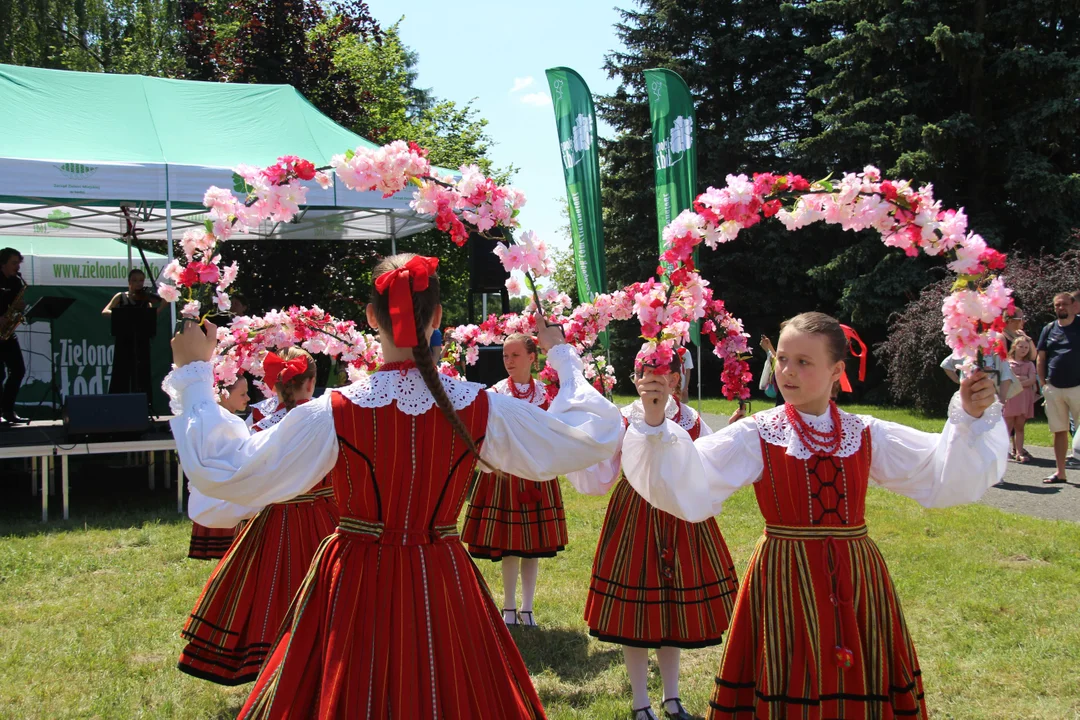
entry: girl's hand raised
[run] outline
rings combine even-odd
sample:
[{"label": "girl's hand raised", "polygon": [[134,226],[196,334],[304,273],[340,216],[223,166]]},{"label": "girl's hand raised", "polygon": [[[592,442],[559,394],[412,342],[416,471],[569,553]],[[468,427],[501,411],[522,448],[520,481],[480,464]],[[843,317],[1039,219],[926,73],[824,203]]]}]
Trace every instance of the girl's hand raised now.
[{"label": "girl's hand raised", "polygon": [[565,343],[565,337],[561,326],[557,324],[553,325],[549,324],[540,312],[536,312],[535,317],[537,329],[537,343],[541,349],[546,355],[552,347]]},{"label": "girl's hand raised", "polygon": [[980,418],[984,412],[996,400],[996,392],[993,380],[984,372],[978,371],[964,377],[960,384],[961,403],[964,409],[971,417]]},{"label": "girl's hand raised", "polygon": [[182,330],[175,335],[171,341],[174,365],[179,368],[196,361],[209,361],[212,357],[217,344],[217,327],[207,319],[202,328],[195,321],[186,321]]},{"label": "girl's hand raised", "polygon": [[645,421],[651,426],[658,426],[664,423],[665,417],[665,412],[670,394],[670,386],[665,376],[657,376],[650,371],[646,371],[643,375],[634,380],[639,395],[643,406]]}]

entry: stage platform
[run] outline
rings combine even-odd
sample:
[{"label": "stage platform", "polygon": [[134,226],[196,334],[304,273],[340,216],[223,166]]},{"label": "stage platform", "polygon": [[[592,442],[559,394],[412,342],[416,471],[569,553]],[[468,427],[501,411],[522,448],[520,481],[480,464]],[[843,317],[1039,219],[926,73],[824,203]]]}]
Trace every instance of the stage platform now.
[{"label": "stage platform", "polygon": [[[50,492],[54,490],[54,476],[58,464],[60,473],[63,519],[69,518],[69,458],[74,455],[145,453],[149,489],[154,489],[159,468],[166,488],[170,487],[175,472],[178,514],[183,512],[183,471],[175,457],[175,443],[169,430],[168,417],[153,422],[150,430],[137,438],[95,440],[91,438],[74,441],[67,434],[61,421],[35,421],[29,424],[0,430],[0,460],[30,459],[34,493],[41,492],[42,522],[48,522]],[[161,463],[157,462],[157,454],[161,451]],[[175,471],[171,467],[175,463]]]}]

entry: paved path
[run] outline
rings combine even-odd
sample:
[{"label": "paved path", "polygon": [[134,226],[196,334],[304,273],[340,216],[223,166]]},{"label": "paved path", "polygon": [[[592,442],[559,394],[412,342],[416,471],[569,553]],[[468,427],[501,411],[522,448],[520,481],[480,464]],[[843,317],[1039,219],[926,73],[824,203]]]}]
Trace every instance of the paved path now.
[{"label": "paved path", "polygon": [[[1067,474],[1069,483],[1045,485],[1041,480],[1055,470],[1053,448],[1028,446],[1028,451],[1034,456],[1035,460],[1024,465],[1009,461],[1003,484],[989,489],[981,502],[1003,510],[1048,519],[1080,522],[1080,469],[1070,469]],[[726,418],[709,414],[702,414],[708,425],[715,430],[726,426]]]}]

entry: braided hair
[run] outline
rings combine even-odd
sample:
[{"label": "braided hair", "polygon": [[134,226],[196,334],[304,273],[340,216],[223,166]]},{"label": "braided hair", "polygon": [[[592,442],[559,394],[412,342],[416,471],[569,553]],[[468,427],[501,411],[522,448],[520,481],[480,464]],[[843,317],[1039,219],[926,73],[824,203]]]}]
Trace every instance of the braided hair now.
[{"label": "braided hair", "polygon": [[[489,465],[480,458],[480,451],[466,426],[455,409],[445,390],[429,346],[427,330],[430,326],[433,315],[440,302],[440,286],[438,275],[433,273],[429,278],[427,290],[412,292],[412,296],[417,343],[411,350],[415,364],[425,384],[440,410],[477,461],[490,469]],[[380,328],[388,329],[392,327],[389,298],[389,293],[379,293],[373,285],[370,299]],[[374,278],[405,265],[416,255],[411,253],[402,253],[384,258],[373,270]]]}]

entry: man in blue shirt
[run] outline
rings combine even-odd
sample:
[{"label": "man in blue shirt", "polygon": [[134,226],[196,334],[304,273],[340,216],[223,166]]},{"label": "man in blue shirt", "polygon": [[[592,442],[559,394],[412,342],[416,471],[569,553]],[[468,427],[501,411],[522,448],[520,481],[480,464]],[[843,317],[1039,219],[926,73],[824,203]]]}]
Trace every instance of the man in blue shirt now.
[{"label": "man in blue shirt", "polygon": [[1045,483],[1062,483],[1066,481],[1066,466],[1069,449],[1069,415],[1080,419],[1080,323],[1075,322],[1077,307],[1072,294],[1064,292],[1055,296],[1053,306],[1056,320],[1046,325],[1041,332],[1037,346],[1038,353],[1037,364],[1038,375],[1042,384],[1049,429],[1053,436],[1057,472],[1043,479]]}]

